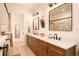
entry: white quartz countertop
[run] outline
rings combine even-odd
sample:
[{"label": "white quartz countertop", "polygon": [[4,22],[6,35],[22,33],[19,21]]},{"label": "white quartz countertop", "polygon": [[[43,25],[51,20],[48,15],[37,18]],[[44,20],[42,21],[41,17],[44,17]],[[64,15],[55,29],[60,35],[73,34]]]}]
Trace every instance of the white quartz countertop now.
[{"label": "white quartz countertop", "polygon": [[6,41],[7,36],[0,36],[0,46],[3,46]]},{"label": "white quartz countertop", "polygon": [[[6,35],[4,36],[0,36],[0,47],[3,47],[6,42],[7,35],[6,37]],[[3,52],[2,54],[3,50],[4,49],[0,50],[0,56],[2,56]]]},{"label": "white quartz countertop", "polygon": [[32,36],[41,40],[49,43],[57,46],[64,49],[68,49],[76,45],[76,42],[68,41],[64,40],[60,40],[50,39],[49,38],[44,36],[44,37],[39,36],[41,35],[36,35],[28,33],[27,35],[28,35]]}]

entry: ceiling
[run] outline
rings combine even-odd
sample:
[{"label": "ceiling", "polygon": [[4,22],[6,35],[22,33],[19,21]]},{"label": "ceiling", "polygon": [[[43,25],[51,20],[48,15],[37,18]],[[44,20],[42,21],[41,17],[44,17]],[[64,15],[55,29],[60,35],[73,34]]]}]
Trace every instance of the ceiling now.
[{"label": "ceiling", "polygon": [[5,7],[3,3],[0,3],[0,14],[7,13]]},{"label": "ceiling", "polygon": [[[41,6],[42,8],[42,9],[46,6],[48,6],[48,3],[6,3],[7,8],[9,13],[23,13],[21,14],[27,13],[25,14],[31,13],[31,15],[33,11],[34,13],[34,9],[35,10]],[[7,14],[6,9],[4,5],[4,3],[0,3],[0,15],[5,14]]]},{"label": "ceiling", "polygon": [[36,7],[45,5],[47,3],[6,3],[7,7],[9,12],[18,12],[23,13],[27,11],[30,12],[28,11],[33,11]]}]

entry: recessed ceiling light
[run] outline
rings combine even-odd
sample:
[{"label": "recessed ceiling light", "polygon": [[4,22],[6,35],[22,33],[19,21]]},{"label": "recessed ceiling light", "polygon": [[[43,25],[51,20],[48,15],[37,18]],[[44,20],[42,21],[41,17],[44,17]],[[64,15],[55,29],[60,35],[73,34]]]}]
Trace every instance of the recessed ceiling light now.
[{"label": "recessed ceiling light", "polygon": [[65,11],[65,9],[62,9],[62,11]]}]

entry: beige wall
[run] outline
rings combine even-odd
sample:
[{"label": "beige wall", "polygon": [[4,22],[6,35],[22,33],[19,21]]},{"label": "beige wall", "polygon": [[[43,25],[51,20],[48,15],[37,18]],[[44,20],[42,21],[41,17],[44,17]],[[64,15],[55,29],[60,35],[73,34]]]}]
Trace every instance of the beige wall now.
[{"label": "beige wall", "polygon": [[[79,41],[78,43],[79,39],[78,35],[79,37],[78,31],[79,33],[79,23],[78,25],[79,21],[79,15],[78,17],[79,13],[79,10],[78,12],[79,8],[79,4],[73,4],[73,19],[72,24],[73,28],[72,31],[49,31],[49,13],[48,15],[49,9],[47,5],[45,5],[41,6],[41,4],[38,8],[37,6],[33,12],[36,11],[37,12],[38,11],[40,15],[39,16],[41,19],[41,16],[44,16],[45,22],[45,28],[44,29],[40,27],[39,32],[43,32],[48,35],[50,33],[53,35],[55,33],[59,34],[57,35],[59,36],[63,39],[61,40],[74,41],[72,42],[77,42],[77,52],[79,49]],[[79,55],[79,52],[76,54]]]}]

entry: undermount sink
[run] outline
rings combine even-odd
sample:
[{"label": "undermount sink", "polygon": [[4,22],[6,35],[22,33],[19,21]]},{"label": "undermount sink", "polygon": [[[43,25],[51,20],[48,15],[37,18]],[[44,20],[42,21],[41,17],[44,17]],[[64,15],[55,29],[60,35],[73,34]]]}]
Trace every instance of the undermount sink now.
[{"label": "undermount sink", "polygon": [[48,37],[49,39],[53,39],[53,37]]},{"label": "undermount sink", "polygon": [[44,33],[40,33],[40,36],[43,37],[46,35]]}]

